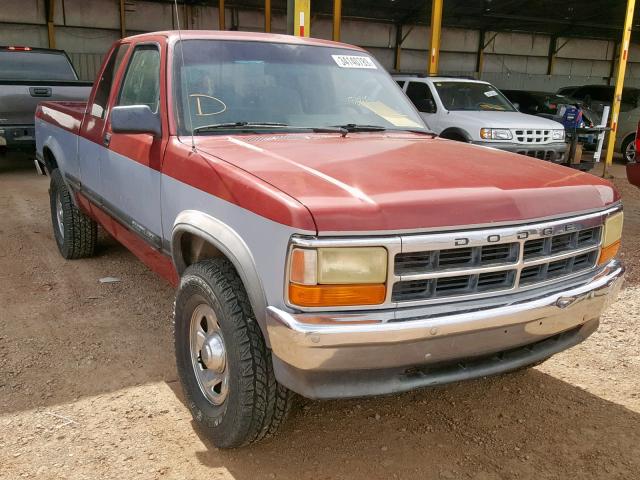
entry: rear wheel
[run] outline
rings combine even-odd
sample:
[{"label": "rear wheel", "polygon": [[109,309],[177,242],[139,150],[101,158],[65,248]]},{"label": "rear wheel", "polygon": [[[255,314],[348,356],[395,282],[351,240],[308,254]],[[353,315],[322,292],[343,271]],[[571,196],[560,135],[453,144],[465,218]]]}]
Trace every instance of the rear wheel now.
[{"label": "rear wheel", "polygon": [[244,287],[233,266],[225,258],[215,258],[192,265],[184,273],[175,303],[175,348],[178,370],[189,408],[198,427],[218,448],[232,448],[249,444],[275,433],[288,414],[294,394],[278,383],[274,375],[271,356],[251,308]]},{"label": "rear wheel", "polygon": [[623,142],[621,148],[625,162],[630,163],[634,162],[636,158],[636,154],[635,135],[629,135]]},{"label": "rear wheel", "polygon": [[50,192],[50,202],[53,231],[58,248],[63,257],[67,259],[74,259],[93,256],[97,245],[97,226],[96,222],[84,214],[74,205],[69,191],[58,168],[51,172]]}]

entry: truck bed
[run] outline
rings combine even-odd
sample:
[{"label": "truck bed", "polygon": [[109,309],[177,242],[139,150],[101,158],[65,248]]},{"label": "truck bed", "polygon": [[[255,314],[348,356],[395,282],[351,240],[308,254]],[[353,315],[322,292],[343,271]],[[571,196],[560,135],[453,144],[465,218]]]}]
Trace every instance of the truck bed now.
[{"label": "truck bed", "polygon": [[50,124],[67,130],[76,134],[79,133],[80,126],[87,106],[87,102],[75,101],[63,101],[59,102],[44,102],[40,104],[36,111],[36,118],[43,120]]}]

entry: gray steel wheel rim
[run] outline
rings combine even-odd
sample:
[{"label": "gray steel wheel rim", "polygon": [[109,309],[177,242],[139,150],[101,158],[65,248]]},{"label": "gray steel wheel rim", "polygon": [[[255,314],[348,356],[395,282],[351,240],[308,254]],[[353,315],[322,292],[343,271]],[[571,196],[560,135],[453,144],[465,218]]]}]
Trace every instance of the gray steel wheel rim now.
[{"label": "gray steel wheel rim", "polygon": [[636,152],[635,144],[635,140],[633,140],[627,145],[625,153],[626,160],[630,162],[635,160]]},{"label": "gray steel wheel rim", "polygon": [[229,372],[224,341],[216,315],[212,307],[204,303],[198,305],[193,311],[190,323],[190,351],[193,370],[199,387],[202,393],[208,401],[215,405],[223,404],[228,394],[229,382]]},{"label": "gray steel wheel rim", "polygon": [[55,207],[56,211],[56,217],[59,231],[61,238],[64,238],[64,215],[62,202],[60,192],[57,192],[56,195]]}]

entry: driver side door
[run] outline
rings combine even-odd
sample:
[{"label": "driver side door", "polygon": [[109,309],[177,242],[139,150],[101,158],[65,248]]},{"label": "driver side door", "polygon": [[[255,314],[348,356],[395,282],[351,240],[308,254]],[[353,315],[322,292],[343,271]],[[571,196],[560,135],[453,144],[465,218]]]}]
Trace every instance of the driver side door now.
[{"label": "driver side door", "polygon": [[[168,136],[165,125],[160,136],[144,133],[139,134],[115,133],[111,127],[111,115],[109,115],[105,131],[105,142],[106,152],[100,165],[102,189],[114,216],[156,248],[161,248],[162,244],[161,206],[160,197],[161,176],[160,171]],[[148,105],[154,114],[161,115],[162,98],[166,98],[161,73],[164,69],[159,43],[136,44],[129,56],[127,65],[119,83],[117,92],[112,98],[112,106]]]}]

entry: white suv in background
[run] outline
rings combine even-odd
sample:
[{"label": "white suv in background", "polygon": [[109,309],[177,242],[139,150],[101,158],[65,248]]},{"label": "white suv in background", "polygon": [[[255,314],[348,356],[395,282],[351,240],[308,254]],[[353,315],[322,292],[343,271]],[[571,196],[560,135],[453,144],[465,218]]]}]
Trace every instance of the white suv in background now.
[{"label": "white suv in background", "polygon": [[396,81],[418,109],[427,126],[441,137],[501,149],[555,162],[562,162],[567,149],[564,126],[558,122],[535,116],[520,113],[499,90],[487,82],[470,79],[447,77],[432,77],[413,75],[393,75]]}]

